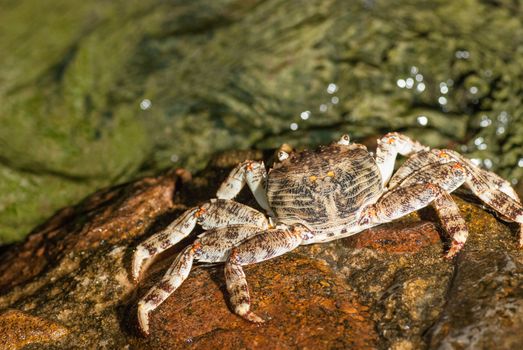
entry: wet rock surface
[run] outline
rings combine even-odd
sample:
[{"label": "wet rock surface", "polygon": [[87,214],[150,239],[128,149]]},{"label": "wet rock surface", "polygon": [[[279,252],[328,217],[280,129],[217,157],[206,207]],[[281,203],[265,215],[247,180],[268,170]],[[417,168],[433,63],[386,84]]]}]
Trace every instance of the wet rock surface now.
[{"label": "wet rock surface", "polygon": [[[32,233],[24,243],[4,250],[0,256],[0,331],[7,330],[10,343],[0,343],[5,348],[44,349],[96,348],[159,349],[210,348],[295,349],[299,348],[322,349],[413,349],[436,348],[512,349],[523,341],[523,254],[517,247],[516,231],[477,206],[456,198],[470,229],[469,239],[463,251],[453,260],[443,259],[444,247],[435,216],[430,210],[408,216],[399,222],[381,226],[352,237],[324,244],[301,247],[284,256],[245,268],[253,299],[253,309],[269,321],[259,326],[248,323],[231,313],[228,306],[222,267],[198,265],[180,288],[151,315],[151,337],[145,338],[139,334],[136,324],[136,302],[163,274],[180,248],[176,247],[162,254],[148,270],[137,285],[131,283],[129,274],[131,255],[136,244],[152,233],[164,227],[184,209],[212,196],[219,182],[236,162],[245,158],[258,159],[264,156],[261,152],[232,152],[215,158],[205,171],[193,177],[181,170],[168,172],[95,193],[74,207],[63,209]],[[251,203],[249,192],[240,194],[240,201]]]},{"label": "wet rock surface", "polygon": [[77,202],[93,191],[174,165],[201,170],[214,152],[227,149],[274,148],[285,142],[310,146],[327,142],[347,131],[357,139],[400,130],[432,146],[447,146],[466,152],[511,180],[523,178],[523,146],[523,49],[522,7],[515,1],[439,1],[314,0],[303,2],[280,0],[159,1],[155,0],[55,0],[50,4],[38,0],[0,1],[0,116],[0,245],[19,240],[57,209]]}]

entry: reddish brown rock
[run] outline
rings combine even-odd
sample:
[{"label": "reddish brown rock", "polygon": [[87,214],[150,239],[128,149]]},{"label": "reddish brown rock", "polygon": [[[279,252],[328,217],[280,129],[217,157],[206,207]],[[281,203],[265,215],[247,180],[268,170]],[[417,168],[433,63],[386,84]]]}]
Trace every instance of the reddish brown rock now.
[{"label": "reddish brown rock", "polygon": [[[231,313],[225,298],[222,268],[197,268],[186,281],[152,316],[151,338],[146,340],[147,347],[176,349],[183,348],[189,343],[193,349],[208,349],[220,347],[227,349],[245,348],[256,349],[290,349],[301,348],[318,349],[331,347],[361,349],[374,349],[377,345],[377,335],[367,307],[360,304],[358,296],[349,289],[345,281],[337,276],[326,264],[294,254],[290,254],[261,264],[250,266],[245,269],[250,286],[253,300],[253,310],[269,321],[261,325],[251,324]],[[138,348],[144,345],[141,339],[131,343]],[[150,283],[140,288],[145,292]]]},{"label": "reddish brown rock", "polygon": [[[422,215],[426,221],[420,221],[418,215],[412,215],[396,223],[380,226],[349,238],[322,244],[301,247],[285,256],[245,268],[253,299],[253,310],[269,321],[258,327],[234,315],[228,307],[222,266],[199,266],[170,298],[151,314],[151,337],[141,337],[136,327],[136,302],[163,274],[183,244],[162,254],[136,285],[129,280],[130,262],[135,246],[146,237],[164,227],[184,209],[212,197],[219,183],[235,163],[246,158],[258,158],[262,154],[235,152],[216,158],[209,169],[194,178],[182,171],[173,171],[96,193],[74,207],[64,209],[33,232],[26,242],[0,253],[0,313],[13,308],[24,312],[16,320],[7,314],[4,329],[10,333],[10,344],[29,344],[32,349],[55,349],[88,348],[176,349],[181,348],[253,348],[257,349],[336,348],[366,349],[379,347],[397,349],[477,345],[509,348],[522,340],[523,290],[520,283],[523,272],[523,255],[517,248],[516,233],[477,206],[458,201],[470,231],[470,237],[461,254],[454,260],[442,259],[444,244],[439,238],[436,218],[429,212]],[[252,195],[246,191],[239,195],[238,201],[252,204]]]},{"label": "reddish brown rock", "polygon": [[423,221],[419,222],[406,222],[385,224],[380,226],[369,229],[359,234],[350,237],[344,241],[349,247],[361,249],[362,248],[367,248],[379,251],[394,253],[416,253],[428,246],[441,243],[440,236],[433,222],[428,222]]},{"label": "reddish brown rock", "polygon": [[0,315],[0,349],[6,349],[15,350],[20,349],[29,344],[51,342],[56,341],[66,335],[68,331],[66,328],[54,322],[51,322],[42,318],[32,316],[17,310],[8,310]]},{"label": "reddish brown rock", "polygon": [[145,229],[167,211],[174,209],[172,197],[174,192],[176,176],[173,172],[163,176],[147,178],[128,185],[124,185],[98,192],[87,198],[76,206],[63,209],[41,226],[37,227],[24,243],[14,247],[3,254],[0,264],[0,290],[4,290],[27,281],[46,269],[50,268],[62,259],[65,254],[95,248],[102,243],[116,243],[143,234]]}]

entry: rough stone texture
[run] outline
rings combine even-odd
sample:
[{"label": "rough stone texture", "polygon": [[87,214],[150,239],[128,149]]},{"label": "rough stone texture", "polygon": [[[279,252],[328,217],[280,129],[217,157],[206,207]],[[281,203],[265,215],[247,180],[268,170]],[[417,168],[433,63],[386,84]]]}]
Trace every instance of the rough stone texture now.
[{"label": "rough stone texture", "polygon": [[26,345],[35,343],[56,341],[68,333],[67,329],[57,324],[38,317],[32,316],[16,310],[10,310],[0,314],[0,334],[3,334],[0,338],[0,347],[3,349],[17,350],[22,348]]},{"label": "rough stone texture", "polygon": [[[517,247],[516,231],[477,206],[456,198],[470,229],[470,237],[462,253],[454,260],[443,259],[444,243],[438,238],[440,231],[435,224],[435,214],[428,210],[407,217],[399,222],[378,227],[355,236],[325,244],[300,247],[288,255],[245,268],[253,298],[253,307],[261,316],[272,319],[260,326],[248,323],[231,313],[228,308],[222,266],[198,266],[176,292],[151,315],[151,337],[140,337],[136,324],[136,302],[162,275],[183,244],[162,254],[147,271],[138,285],[131,284],[129,273],[132,252],[138,242],[166,225],[186,208],[210,197],[233,164],[246,158],[257,159],[263,156],[260,152],[231,152],[215,158],[204,172],[193,178],[185,171],[172,171],[95,193],[74,207],[64,209],[34,231],[23,244],[3,249],[0,258],[0,332],[6,325],[5,320],[16,316],[17,322],[9,322],[11,344],[27,344],[26,349],[116,348],[132,349],[235,348],[269,349],[273,348],[406,349],[438,348],[443,349],[513,349],[523,342],[523,253]],[[246,191],[240,195],[240,200],[252,204],[251,195]]]},{"label": "rough stone texture", "polygon": [[[298,1],[276,0],[196,0],[192,1],[122,0],[54,0],[50,3],[39,0],[1,0],[0,9],[0,245],[18,240],[60,207],[76,202],[94,190],[134,178],[139,174],[154,173],[176,161],[177,165],[200,170],[216,150],[257,147],[263,149],[276,147],[283,142],[306,145],[324,143],[346,131],[359,138],[395,130],[404,131],[433,146],[467,147],[466,151],[511,179],[522,179],[523,167],[515,166],[523,155],[523,28],[521,4],[507,0],[434,1],[322,0]],[[330,94],[326,89],[333,82],[338,90]],[[310,117],[304,121],[299,114],[310,110]],[[147,98],[153,103],[148,107],[140,103]],[[291,123],[297,123],[297,131],[290,130]]]}]

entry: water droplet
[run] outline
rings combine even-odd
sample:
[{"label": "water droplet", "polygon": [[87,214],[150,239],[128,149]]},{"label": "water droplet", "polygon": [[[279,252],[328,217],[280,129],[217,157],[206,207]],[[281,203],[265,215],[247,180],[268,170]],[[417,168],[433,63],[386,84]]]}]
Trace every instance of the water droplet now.
[{"label": "water droplet", "polygon": [[422,115],[421,115],[417,117],[417,121],[420,125],[425,126],[428,124],[428,118],[426,116]]},{"label": "water droplet", "polygon": [[482,127],[487,127],[491,125],[492,124],[492,120],[486,115],[482,115],[480,123],[481,128]]},{"label": "water droplet", "polygon": [[447,99],[445,97],[441,96],[438,99],[439,104],[444,105],[448,104],[447,103]]},{"label": "water droplet", "polygon": [[417,82],[419,82],[423,81],[423,75],[421,74],[416,74],[415,78]]},{"label": "water droplet", "polygon": [[479,90],[478,89],[476,86],[471,86],[469,90],[471,94],[477,94]]},{"label": "water droplet", "polygon": [[326,104],[321,104],[319,108],[319,111],[322,113],[326,112],[328,107]]},{"label": "water droplet", "polygon": [[410,78],[407,78],[405,82],[406,82],[406,86],[409,90],[410,89],[414,86],[414,79]]},{"label": "water droplet", "polygon": [[311,112],[307,110],[308,111],[305,111],[300,114],[300,118],[303,120],[306,120],[310,118],[311,114]]},{"label": "water droplet", "polygon": [[411,74],[413,75],[417,74],[419,70],[418,71],[418,67],[414,66],[412,66],[410,70]]},{"label": "water droplet", "polygon": [[142,110],[146,110],[150,108],[151,108],[152,104],[152,102],[148,99],[143,99],[140,103],[140,107]]},{"label": "water droplet", "polygon": [[179,156],[175,154],[172,154],[170,158],[171,162],[175,163],[178,162],[179,158]]},{"label": "water droplet", "polygon": [[458,59],[466,59],[470,58],[470,54],[469,51],[465,50],[459,50],[455,52],[455,57]]},{"label": "water droplet", "polygon": [[478,137],[474,140],[474,144],[477,146],[478,146],[484,142],[484,138],[482,137]]},{"label": "water droplet", "polygon": [[501,135],[505,133],[505,131],[506,131],[504,126],[499,126],[496,130],[496,134],[499,135]]},{"label": "water droplet", "polygon": [[441,82],[440,85],[440,92],[443,94],[447,94],[449,90],[447,84],[445,82]]},{"label": "water droplet", "polygon": [[518,179],[515,179],[515,178],[511,180],[512,185],[517,185],[518,183]]},{"label": "water droplet", "polygon": [[522,167],[523,169],[523,157],[519,159],[518,162],[518,167]]},{"label": "water droplet", "polygon": [[487,144],[485,143],[483,143],[477,146],[478,150],[486,150],[487,148]]},{"label": "water droplet", "polygon": [[298,128],[298,124],[296,123],[291,123],[290,126],[290,128],[292,131],[296,131]]},{"label": "water droplet", "polygon": [[477,158],[472,158],[470,159],[473,164],[477,166],[479,166],[481,163],[481,159]]},{"label": "water droplet", "polygon": [[327,88],[327,92],[330,94],[332,94],[336,92],[338,90],[338,86],[336,84],[332,83],[330,83]]},{"label": "water droplet", "polygon": [[424,91],[426,87],[424,83],[423,84],[422,82],[418,84],[416,89],[418,90],[416,91],[422,92]]},{"label": "water droplet", "polygon": [[502,111],[498,116],[498,121],[504,124],[506,124],[508,121],[509,117],[507,112],[506,111]]},{"label": "water droplet", "polygon": [[401,88],[405,88],[406,86],[406,81],[403,79],[398,79],[397,82],[397,86]]},{"label": "water droplet", "polygon": [[483,163],[484,165],[487,169],[491,169],[493,165],[493,164],[492,160],[491,160],[487,158],[488,159],[484,159]]},{"label": "water droplet", "polygon": [[339,98],[337,96],[333,96],[331,99],[331,103],[334,104],[338,104],[339,102]]}]

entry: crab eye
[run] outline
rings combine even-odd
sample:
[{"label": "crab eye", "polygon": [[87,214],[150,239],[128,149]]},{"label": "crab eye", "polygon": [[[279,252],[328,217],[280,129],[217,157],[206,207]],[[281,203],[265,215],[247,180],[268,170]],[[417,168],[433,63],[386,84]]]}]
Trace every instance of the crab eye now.
[{"label": "crab eye", "polygon": [[279,151],[278,153],[278,157],[279,161],[282,161],[288,158],[289,156],[289,154],[287,152],[283,151]]},{"label": "crab eye", "polygon": [[338,144],[345,145],[349,145],[350,143],[350,139],[349,135],[345,134],[339,139]]}]

